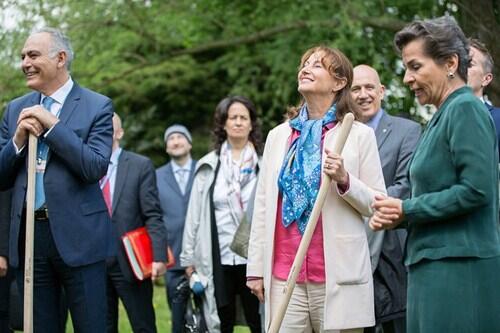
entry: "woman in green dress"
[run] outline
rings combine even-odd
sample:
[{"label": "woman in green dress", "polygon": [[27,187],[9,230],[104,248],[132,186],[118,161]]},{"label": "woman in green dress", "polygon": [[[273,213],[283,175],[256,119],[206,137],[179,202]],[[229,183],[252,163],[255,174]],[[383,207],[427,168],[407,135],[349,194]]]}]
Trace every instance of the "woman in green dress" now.
[{"label": "woman in green dress", "polygon": [[472,90],[466,85],[469,60],[469,48],[467,39],[452,17],[442,17],[436,19],[413,22],[397,33],[395,37],[395,45],[401,53],[405,70],[404,81],[415,94],[420,105],[431,104],[438,109],[429,122],[411,161],[409,172],[412,194],[410,199],[402,200],[377,196],[373,205],[375,212],[369,224],[375,230],[394,228],[400,224],[408,229],[407,251],[405,260],[408,270],[407,328],[409,333],[456,332],[467,333],[500,332],[500,233],[498,217],[498,158],[494,124],[483,103],[473,95]]}]

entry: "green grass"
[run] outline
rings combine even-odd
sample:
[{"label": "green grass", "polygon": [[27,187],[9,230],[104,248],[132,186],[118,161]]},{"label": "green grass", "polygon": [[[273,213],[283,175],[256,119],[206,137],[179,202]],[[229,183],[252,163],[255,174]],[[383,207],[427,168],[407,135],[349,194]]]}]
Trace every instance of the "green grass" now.
[{"label": "green grass", "polygon": [[[153,304],[155,310],[156,318],[156,324],[158,333],[167,333],[171,331],[171,316],[170,311],[167,305],[165,287],[162,285],[155,285],[154,289]],[[123,306],[120,301],[119,312],[119,333],[127,333],[132,332],[131,326],[130,326],[127,315]],[[236,333],[246,333],[251,331],[247,327],[237,326],[234,331]],[[69,319],[66,331],[68,333],[73,333],[73,328]]]}]

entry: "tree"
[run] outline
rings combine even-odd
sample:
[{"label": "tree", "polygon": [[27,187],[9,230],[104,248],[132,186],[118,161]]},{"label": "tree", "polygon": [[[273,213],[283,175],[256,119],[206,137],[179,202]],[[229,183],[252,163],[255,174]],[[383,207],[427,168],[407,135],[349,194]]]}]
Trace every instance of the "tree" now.
[{"label": "tree", "polygon": [[465,5],[447,1],[361,1],[285,0],[241,2],[226,0],[169,1],[100,0],[89,6],[88,2],[57,0],[38,0],[15,5],[23,15],[17,28],[0,35],[0,42],[8,47],[0,53],[0,69],[4,75],[0,82],[2,104],[14,97],[22,94],[25,89],[21,73],[13,65],[30,26],[39,21],[65,29],[73,42],[76,55],[72,75],[80,83],[112,97],[117,111],[124,118],[126,133],[125,145],[133,150],[150,156],[158,165],[165,157],[162,140],[163,129],[175,122],[185,123],[193,130],[195,156],[200,156],[208,150],[213,111],[218,101],[228,94],[243,94],[258,104],[265,131],[280,122],[288,106],[298,103],[300,97],[296,91],[296,74],[301,54],[312,45],[324,44],[341,49],[354,64],[367,63],[378,69],[385,84],[391,88],[384,107],[391,113],[409,113],[415,106],[414,99],[401,82],[402,67],[392,44],[394,33],[413,19],[440,16],[447,12],[456,15],[461,21],[468,17]]},{"label": "tree", "polygon": [[[458,0],[453,2],[458,6],[457,15],[459,21],[462,28],[467,35],[472,37],[477,38],[486,44],[494,60],[498,63],[500,62],[500,46],[497,39],[500,34],[500,2],[493,0],[484,0],[472,1]],[[498,65],[494,67],[494,79],[486,91],[496,106],[500,104],[500,68]]]}]

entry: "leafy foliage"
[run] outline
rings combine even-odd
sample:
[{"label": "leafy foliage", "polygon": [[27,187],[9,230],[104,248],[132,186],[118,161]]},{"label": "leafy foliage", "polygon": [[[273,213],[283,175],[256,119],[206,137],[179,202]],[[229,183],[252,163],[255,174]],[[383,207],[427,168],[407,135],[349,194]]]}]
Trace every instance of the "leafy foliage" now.
[{"label": "leafy foliage", "polygon": [[[72,70],[72,77],[83,85],[107,95],[113,99],[116,111],[122,116],[126,132],[124,145],[128,148],[151,157],[157,165],[165,160],[163,132],[166,127],[176,122],[186,124],[194,133],[194,156],[199,157],[209,150],[213,111],[219,100],[229,94],[241,94],[249,97],[258,107],[265,132],[280,122],[288,106],[298,103],[299,96],[296,90],[296,73],[301,54],[312,45],[323,44],[339,48],[350,58],[354,65],[364,63],[372,65],[379,71],[382,80],[389,89],[384,107],[391,113],[408,115],[415,107],[414,100],[403,86],[401,80],[402,67],[392,45],[393,33],[415,18],[426,18],[451,13],[463,20],[467,18],[466,4],[454,5],[453,1],[411,0],[361,1],[285,0],[261,1],[199,0],[186,1],[114,0],[75,1],[63,0],[1,1],[2,14],[13,9],[16,26],[0,31],[0,42],[3,48],[0,52],[0,106],[4,106],[9,100],[26,92],[23,76],[18,67],[18,55],[24,41],[32,27],[47,25],[63,28],[72,40],[76,55]],[[0,14],[5,26],[6,16]]]}]

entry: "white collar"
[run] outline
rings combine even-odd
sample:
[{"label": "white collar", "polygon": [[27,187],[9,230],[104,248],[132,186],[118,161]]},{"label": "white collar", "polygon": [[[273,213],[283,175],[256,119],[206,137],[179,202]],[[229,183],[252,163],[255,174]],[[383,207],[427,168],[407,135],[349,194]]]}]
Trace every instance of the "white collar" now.
[{"label": "white collar", "polygon": [[[74,83],[71,77],[69,77],[69,78],[66,82],[66,83],[53,93],[50,97],[54,99],[58,104],[63,105],[66,99],[74,85]],[[42,94],[41,95],[41,103],[46,96],[46,95]]]},{"label": "white collar", "polygon": [[190,156],[189,158],[185,164],[184,166],[181,166],[174,161],[173,159],[171,160],[172,164],[172,170],[174,174],[179,170],[181,169],[183,170],[190,171],[191,169],[192,160]]},{"label": "white collar", "polygon": [[112,152],[110,159],[110,163],[114,165],[117,165],[118,163],[119,157],[122,151],[122,148],[120,147],[118,148]]}]

